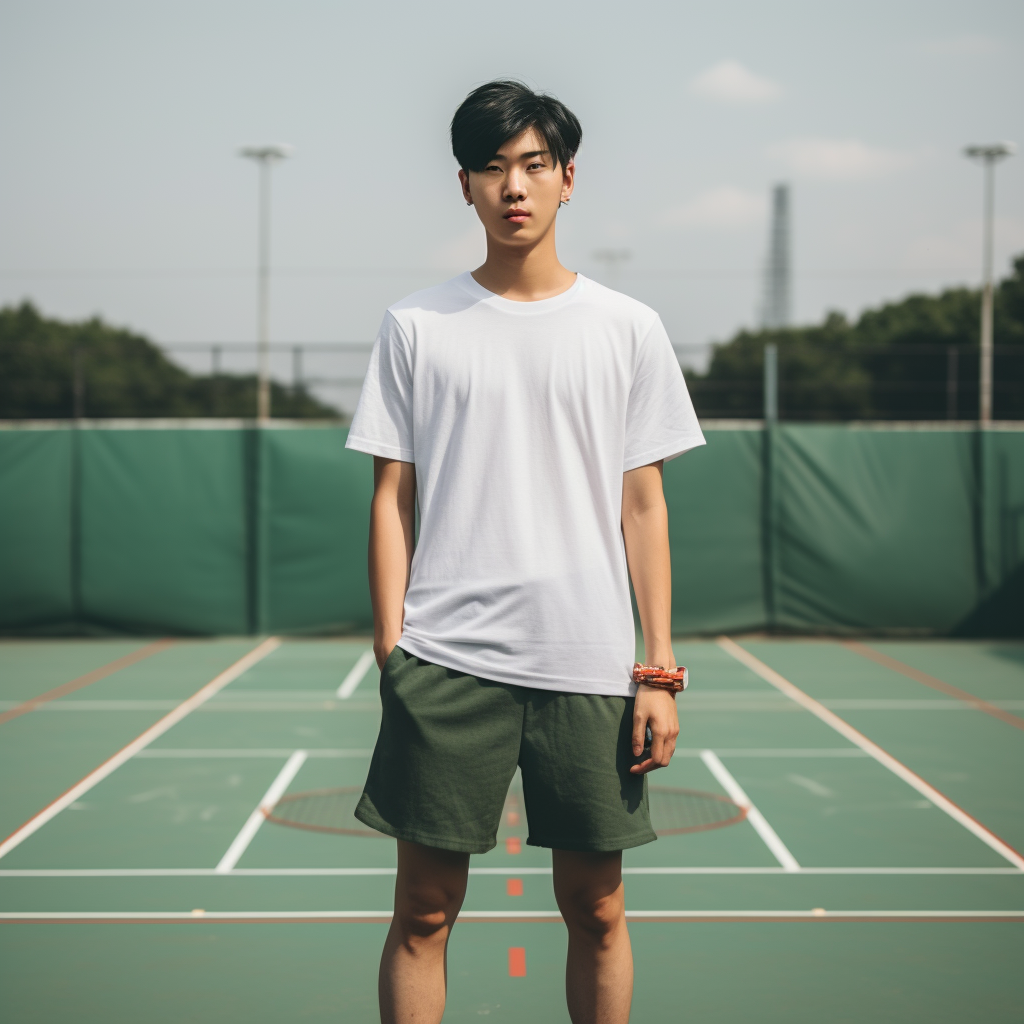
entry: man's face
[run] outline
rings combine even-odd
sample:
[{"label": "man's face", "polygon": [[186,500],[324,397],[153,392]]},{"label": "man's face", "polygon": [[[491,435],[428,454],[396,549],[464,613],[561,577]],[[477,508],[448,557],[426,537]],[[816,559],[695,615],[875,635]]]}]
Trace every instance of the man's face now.
[{"label": "man's face", "polygon": [[533,128],[504,143],[495,156],[481,171],[458,171],[465,198],[475,206],[478,215],[488,234],[506,244],[529,246],[541,238],[551,229],[561,201],[568,199],[573,190],[574,164],[571,160],[566,168],[556,165],[544,141]]}]

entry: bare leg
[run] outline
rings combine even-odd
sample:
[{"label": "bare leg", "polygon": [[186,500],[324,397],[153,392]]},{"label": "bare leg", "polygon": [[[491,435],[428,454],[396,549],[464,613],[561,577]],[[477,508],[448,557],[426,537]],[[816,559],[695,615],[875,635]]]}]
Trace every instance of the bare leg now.
[{"label": "bare leg", "polygon": [[379,975],[379,999],[382,1024],[438,1024],[444,1011],[446,991],[446,955],[448,939],[464,898],[468,878],[469,855],[399,841],[394,915],[382,956]]},{"label": "bare leg", "polygon": [[624,889],[621,877],[621,853],[589,853],[553,850],[553,877],[556,900],[568,928],[569,938],[566,971],[566,992],[569,1014],[573,1024],[628,1024],[633,984],[633,966],[631,948],[624,912]]}]

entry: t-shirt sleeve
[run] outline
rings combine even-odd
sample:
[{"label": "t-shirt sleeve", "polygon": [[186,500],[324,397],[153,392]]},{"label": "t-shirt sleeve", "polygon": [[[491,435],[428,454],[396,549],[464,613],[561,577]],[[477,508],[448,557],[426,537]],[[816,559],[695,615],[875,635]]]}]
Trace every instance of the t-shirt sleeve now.
[{"label": "t-shirt sleeve", "polygon": [[374,344],[357,406],[346,441],[346,447],[377,456],[414,463],[412,356],[407,338],[392,314],[387,312]]},{"label": "t-shirt sleeve", "polygon": [[668,461],[705,442],[677,358],[661,321],[657,319],[640,345],[626,412],[624,463],[623,472],[662,460]]}]

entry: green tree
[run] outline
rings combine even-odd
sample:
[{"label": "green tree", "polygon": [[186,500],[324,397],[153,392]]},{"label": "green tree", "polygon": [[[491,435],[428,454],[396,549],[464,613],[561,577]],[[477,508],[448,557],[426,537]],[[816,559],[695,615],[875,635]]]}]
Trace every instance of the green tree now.
[{"label": "green tree", "polygon": [[[940,419],[947,416],[949,372],[955,369],[957,418],[975,418],[977,409],[980,291],[955,287],[935,296],[917,295],[865,312],[852,324],[840,313],[830,313],[820,325],[782,330],[740,331],[730,342],[716,347],[706,374],[688,374],[697,409],[702,416],[756,418],[762,415],[763,346],[774,342],[779,350],[780,412],[784,418],[807,420],[877,419]],[[995,418],[1024,418],[1024,254],[1014,261],[1012,274],[998,285],[995,300]]]},{"label": "green tree", "polygon": [[[172,363],[158,347],[142,335],[109,326],[98,318],[74,324],[45,318],[28,302],[17,307],[0,309],[0,419],[67,418],[73,416],[76,406],[75,385],[76,375],[82,384],[81,403],[84,415],[95,418],[208,417],[253,417],[256,409],[256,376],[231,374],[195,375]],[[272,407],[275,416],[298,418],[338,418],[337,410],[313,397],[305,388],[291,389],[272,383]]]}]

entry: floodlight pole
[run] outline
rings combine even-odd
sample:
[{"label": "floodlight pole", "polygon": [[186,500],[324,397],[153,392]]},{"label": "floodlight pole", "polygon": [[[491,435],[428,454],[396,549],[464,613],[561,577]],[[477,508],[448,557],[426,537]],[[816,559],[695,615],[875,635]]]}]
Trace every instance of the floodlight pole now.
[{"label": "floodlight pole", "polygon": [[274,161],[286,158],[291,150],[288,145],[267,145],[241,148],[239,155],[254,160],[259,167],[258,230],[258,275],[257,330],[258,361],[257,418],[261,423],[269,420],[271,413],[269,359],[269,295],[270,273],[270,170]]},{"label": "floodlight pole", "polygon": [[993,373],[993,301],[994,185],[994,169],[998,161],[1011,155],[1015,149],[1014,143],[1003,142],[986,145],[969,146],[964,149],[964,156],[982,161],[984,173],[983,196],[983,278],[980,333],[979,398],[979,420],[982,427],[989,427],[992,417]]},{"label": "floodlight pole", "polygon": [[764,384],[763,415],[766,425],[775,424],[778,420],[778,363],[777,359],[778,347],[774,342],[764,345]]}]

